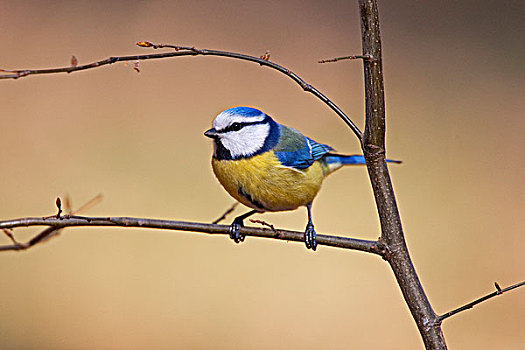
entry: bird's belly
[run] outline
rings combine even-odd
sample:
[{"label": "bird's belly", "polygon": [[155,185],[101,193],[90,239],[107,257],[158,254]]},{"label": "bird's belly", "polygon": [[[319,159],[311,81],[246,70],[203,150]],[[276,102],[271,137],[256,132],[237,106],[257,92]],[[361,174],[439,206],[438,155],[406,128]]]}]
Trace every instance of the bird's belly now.
[{"label": "bird's belly", "polygon": [[300,170],[282,166],[276,156],[271,151],[245,159],[233,160],[220,160],[212,159],[212,166],[215,174],[219,181],[230,195],[243,204],[254,209],[264,211],[275,211],[292,210],[312,202],[320,188],[324,177],[322,165],[317,161],[306,169]]}]

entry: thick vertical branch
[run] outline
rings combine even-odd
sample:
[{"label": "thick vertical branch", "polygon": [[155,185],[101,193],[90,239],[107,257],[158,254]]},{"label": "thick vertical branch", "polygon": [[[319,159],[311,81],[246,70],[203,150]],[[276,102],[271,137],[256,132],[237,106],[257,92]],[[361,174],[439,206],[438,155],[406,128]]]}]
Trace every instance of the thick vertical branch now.
[{"label": "thick vertical branch", "polygon": [[405,299],[414,318],[427,349],[446,349],[446,344],[441,328],[441,322],[433,310],[425,294],[410,258],[404,237],[399,214],[385,158],[385,108],[380,35],[377,5],[375,0],[359,0],[361,19],[363,55],[369,58],[364,60],[365,91],[366,99],[366,125],[362,145],[380,219],[382,233],[381,239],[388,249],[385,259],[389,262]]}]

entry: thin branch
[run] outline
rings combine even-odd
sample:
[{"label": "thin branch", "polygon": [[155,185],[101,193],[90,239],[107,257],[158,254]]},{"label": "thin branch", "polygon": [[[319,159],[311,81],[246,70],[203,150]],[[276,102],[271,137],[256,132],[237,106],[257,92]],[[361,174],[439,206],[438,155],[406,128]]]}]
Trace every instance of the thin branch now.
[{"label": "thin branch", "polygon": [[361,59],[368,60],[372,59],[370,56],[366,55],[350,55],[352,56],[347,56],[339,57],[328,59],[319,60],[318,63],[330,63],[337,62],[343,60],[350,60]]},{"label": "thin branch", "polygon": [[240,203],[236,202],[228,209],[218,218],[212,222],[212,224],[216,224],[225,219],[230,213],[234,211],[234,210],[237,206]]},{"label": "thin branch", "polygon": [[4,228],[2,230],[6,236],[10,239],[14,246],[21,247],[22,247],[22,244],[17,241],[12,233],[9,229]]},{"label": "thin branch", "polygon": [[[68,214],[79,214],[85,212],[101,202],[104,196],[100,193],[82,205],[81,207],[74,211],[71,211],[71,209],[68,209]],[[66,199],[66,203],[68,203],[68,207],[70,207],[69,203],[70,201],[69,196],[67,196]]]},{"label": "thin branch", "polygon": [[[12,220],[0,221],[0,229],[10,229],[19,227],[38,226],[49,226],[49,229],[62,229],[67,227],[94,226],[131,227],[174,230],[197,232],[211,234],[223,234],[228,235],[229,226],[203,223],[166,220],[126,217],[87,217],[70,215],[66,215],[59,218],[51,217],[44,218],[40,217],[32,217],[16,219]],[[387,254],[384,245],[380,242],[328,235],[317,235],[318,244],[327,246],[350,249],[382,255]],[[242,227],[239,232],[243,235],[276,239],[289,241],[304,242],[304,232],[247,227]],[[26,249],[15,244],[0,246],[0,251],[14,251]]]},{"label": "thin branch", "polygon": [[286,68],[271,61],[264,55],[261,57],[256,57],[233,52],[205,49],[197,49],[193,47],[189,47],[173,45],[155,44],[147,42],[138,42],[137,45],[142,47],[161,48],[171,48],[176,51],[159,54],[124,56],[118,56],[83,65],[72,65],[67,67],[48,69],[39,69],[33,70],[29,69],[21,70],[10,70],[0,69],[0,72],[5,72],[10,74],[0,75],[0,79],[16,79],[32,75],[43,74],[70,73],[83,70],[97,68],[106,65],[118,62],[137,61],[183,56],[211,55],[243,60],[257,63],[262,66],[266,66],[276,70],[287,76],[297,83],[304,91],[311,93],[332,109],[351,129],[360,141],[362,140],[362,134],[360,130],[348,116],[336,105],[316,88],[306,82],[296,74]]},{"label": "thin branch", "polygon": [[[0,229],[34,226],[49,226],[55,229],[62,229],[66,227],[83,226],[110,226],[133,227],[176,230],[199,232],[211,234],[228,234],[229,226],[201,223],[166,220],[126,217],[88,217],[68,215],[59,218],[51,217],[46,217],[42,218],[38,217],[17,219],[4,221],[0,221]],[[385,253],[383,249],[384,247],[380,242],[355,239],[343,237],[324,235],[319,235],[319,243],[329,246],[365,251],[381,255]],[[305,233],[301,232],[282,230],[272,230],[256,228],[243,227],[240,232],[245,235],[278,239],[282,240],[303,242]],[[18,250],[16,249],[6,249],[0,247],[0,250]]]},{"label": "thin branch", "polygon": [[[5,250],[25,250],[37,244],[45,242],[54,237],[58,236],[62,228],[58,228],[51,226],[42,231],[25,243],[21,243],[16,241],[11,231],[6,228],[3,229],[4,233],[13,241],[13,245],[5,246],[0,246],[0,251]],[[78,210],[74,211],[71,210],[71,202],[70,198],[67,194],[64,203],[67,215],[70,216],[84,212],[101,202],[103,197],[101,193],[84,203]],[[54,218],[60,219],[62,211],[62,202],[58,196],[56,202],[58,210],[58,214],[43,218],[43,219]]]},{"label": "thin branch", "polygon": [[362,134],[360,130],[344,112],[316,88],[306,82],[296,74],[288,69],[269,60],[269,55],[264,55],[260,57],[256,57],[232,52],[204,49],[197,49],[194,47],[189,47],[167,44],[153,44],[149,42],[140,42],[136,45],[143,47],[151,47],[155,49],[162,48],[171,48],[180,53],[185,52],[190,52],[196,55],[212,55],[244,60],[258,63],[262,66],[267,66],[276,70],[286,75],[296,82],[305,91],[311,93],[330,107],[350,128],[361,142],[362,138]]},{"label": "thin branch", "polygon": [[[66,227],[83,226],[110,226],[133,227],[199,232],[211,234],[229,234],[229,226],[212,224],[179,221],[124,217],[90,217],[68,214],[61,216],[62,206],[60,198],[57,198],[56,203],[58,210],[58,214],[35,218],[25,218],[12,220],[0,221],[0,228],[14,244],[0,246],[0,251],[16,251],[25,250],[54,236]],[[334,247],[358,250],[383,256],[387,253],[383,244],[377,241],[370,241],[358,239],[325,235],[318,235],[319,244]],[[271,225],[261,221],[256,222],[266,224],[271,230],[246,227],[241,228],[240,232],[245,235],[278,239],[282,240],[304,242],[304,232],[277,230]],[[11,229],[19,227],[27,227],[30,226],[49,226],[26,243],[20,243],[15,239]],[[100,193],[81,207],[77,212],[90,208],[103,198]],[[223,214],[223,218],[235,208],[235,204]],[[69,196],[65,202],[69,206]]]},{"label": "thin branch", "polygon": [[[69,215],[74,215],[82,213],[86,211],[101,202],[103,197],[102,194],[98,194],[98,195],[89,200],[85,203],[78,209],[74,211],[71,208],[71,199],[67,194],[65,197],[64,205],[66,209],[66,213]],[[53,227],[48,227],[23,245],[23,249],[27,249],[31,247],[36,244],[44,242],[60,234],[61,229],[57,229]],[[53,217],[60,218],[61,210],[61,202],[59,196],[56,202],[59,213]]]},{"label": "thin branch", "polygon": [[259,224],[266,227],[270,228],[271,230],[275,232],[276,231],[275,226],[265,221],[256,219],[249,219],[250,222]]},{"label": "thin branch", "polygon": [[523,282],[517,283],[505,288],[501,289],[497,282],[495,282],[496,291],[493,292],[460,307],[439,316],[439,320],[440,322],[447,318],[452,316],[460,312],[465,311],[472,308],[476,305],[480,303],[514,289],[525,285],[525,281],[521,281]]}]

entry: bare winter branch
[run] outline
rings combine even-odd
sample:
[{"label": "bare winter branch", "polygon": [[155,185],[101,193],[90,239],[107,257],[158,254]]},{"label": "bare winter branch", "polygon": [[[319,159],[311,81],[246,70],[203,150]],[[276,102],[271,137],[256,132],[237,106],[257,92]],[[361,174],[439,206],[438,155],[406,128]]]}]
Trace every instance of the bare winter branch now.
[{"label": "bare winter branch", "polygon": [[439,316],[439,320],[441,321],[458,313],[473,308],[474,306],[494,297],[502,294],[506,292],[525,285],[525,281],[520,282],[502,289],[496,281],[495,283],[496,291],[475,300],[460,307]]},{"label": "bare winter branch", "polygon": [[[4,72],[9,74],[0,75],[0,79],[17,79],[31,75],[44,74],[67,73],[96,68],[117,62],[138,61],[167,58],[172,57],[205,55],[218,56],[248,61],[257,63],[262,66],[266,66],[276,70],[287,76],[297,83],[304,91],[311,93],[327,105],[347,124],[361,142],[362,136],[361,131],[349,117],[336,105],[316,88],[306,82],[296,74],[290,70],[269,60],[269,52],[260,57],[251,56],[233,52],[205,49],[198,49],[194,47],[190,47],[166,44],[153,44],[146,41],[136,43],[138,46],[143,47],[156,49],[163,48],[170,48],[176,50],[173,52],[169,52],[158,54],[127,56],[118,56],[83,65],[72,65],[67,67],[47,69],[40,69],[10,70],[0,69],[0,72]],[[139,72],[138,64],[134,64],[134,69]]]},{"label": "bare winter branch", "polygon": [[363,60],[366,103],[366,123],[363,137],[362,146],[381,224],[381,240],[389,248],[385,258],[390,265],[417,326],[427,349],[443,349],[447,348],[438,317],[433,310],[420,282],[419,278],[412,263],[405,241],[399,213],[386,161],[385,140],[386,129],[384,89],[382,63],[381,42],[378,8],[375,0],[359,0],[360,9],[363,52],[363,56],[373,57],[373,60]]},{"label": "bare winter branch", "polygon": [[[166,220],[126,217],[87,217],[72,215],[66,215],[59,218],[53,216],[49,217],[31,217],[4,221],[0,221],[0,229],[10,229],[19,227],[38,226],[49,226],[48,230],[53,230],[62,229],[67,227],[92,226],[133,227],[198,232],[210,234],[223,234],[228,235],[229,226],[203,223]],[[381,242],[364,240],[330,235],[317,235],[318,244],[327,246],[357,250],[382,255],[386,253],[385,247]],[[239,230],[242,235],[270,238],[289,241],[304,242],[304,232],[265,229],[261,228],[244,227]],[[13,251],[27,249],[24,243],[0,246],[0,251]]]},{"label": "bare winter branch", "polygon": [[318,63],[330,63],[337,62],[343,60],[349,60],[362,59],[367,60],[371,59],[371,57],[367,55],[353,55],[351,56],[347,56],[339,57],[328,59],[319,60]]},{"label": "bare winter branch", "polygon": [[[61,228],[50,226],[42,231],[25,243],[21,243],[16,241],[11,231],[7,228],[3,228],[3,232],[10,238],[14,245],[4,246],[0,246],[0,251],[11,250],[25,250],[35,245],[46,241],[53,237],[56,237],[60,232]],[[85,203],[78,209],[75,211],[71,211],[71,202],[70,198],[67,194],[64,202],[67,215],[70,216],[84,212],[98,203],[102,200],[102,193],[97,195]],[[62,202],[59,196],[56,198],[56,204],[59,211],[58,214],[43,218],[44,219],[54,218],[59,219],[61,218],[62,208]]]}]

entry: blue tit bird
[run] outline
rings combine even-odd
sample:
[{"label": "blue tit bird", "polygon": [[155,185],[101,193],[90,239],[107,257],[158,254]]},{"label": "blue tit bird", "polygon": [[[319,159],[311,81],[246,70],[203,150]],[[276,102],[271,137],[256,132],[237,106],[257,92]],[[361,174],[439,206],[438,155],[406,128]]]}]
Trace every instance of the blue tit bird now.
[{"label": "blue tit bird", "polygon": [[312,203],[320,189],[324,178],[331,173],[345,165],[366,164],[362,155],[342,155],[331,152],[335,150],[327,145],[319,143],[305,136],[295,129],[277,123],[271,117],[259,110],[249,107],[235,107],[219,113],[213,121],[213,127],[203,134],[214,140],[214,150],[212,160],[212,167],[216,177],[228,193],[238,201],[253,210],[235,218],[229,229],[230,238],[239,243],[245,239],[238,230],[244,226],[243,220],[256,213],[293,210],[304,205],[307,209],[308,221],[304,235],[304,239],[307,249],[316,250],[316,234],[312,220]]}]

